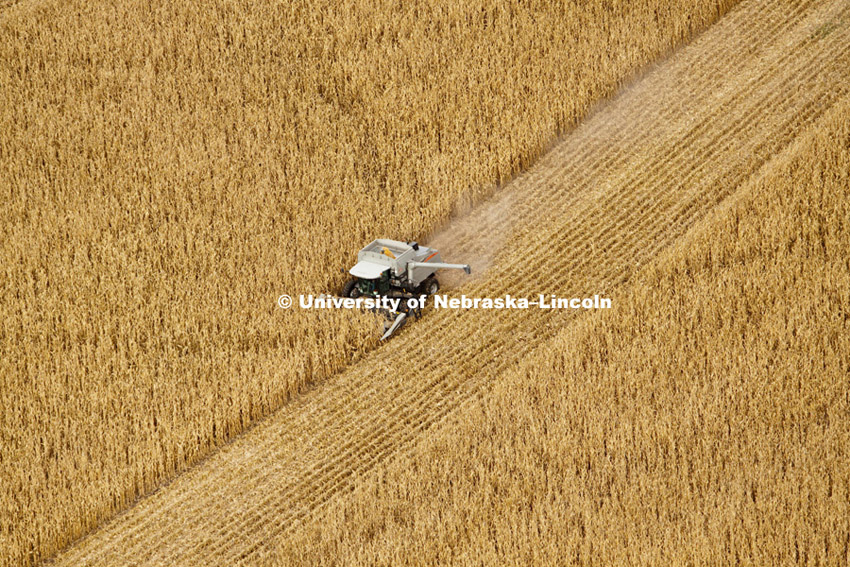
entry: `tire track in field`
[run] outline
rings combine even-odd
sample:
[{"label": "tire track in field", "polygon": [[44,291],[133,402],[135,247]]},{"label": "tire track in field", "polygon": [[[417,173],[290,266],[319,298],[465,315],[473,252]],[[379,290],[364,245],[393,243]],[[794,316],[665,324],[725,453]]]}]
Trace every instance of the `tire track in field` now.
[{"label": "tire track in field", "polygon": [[[850,34],[842,25],[823,38],[816,32],[848,10],[847,2],[798,3],[768,1],[743,3],[686,49],[681,50],[563,140],[533,168],[507,186],[493,201],[507,200],[511,215],[487,216],[487,205],[460,219],[437,237],[447,258],[463,260],[464,254],[487,250],[488,232],[506,235],[487,275],[458,289],[471,296],[530,295],[541,292],[579,296],[608,291],[626,279],[634,263],[647,261],[738,187],[850,89]],[[351,488],[354,476],[367,473],[375,464],[406,451],[421,434],[482,391],[490,377],[513,365],[575,316],[571,312],[523,311],[435,311],[348,370],[306,393],[227,447],[60,555],[56,564],[126,565],[141,564],[243,564],[259,562],[275,536],[286,532],[328,499]],[[749,45],[747,38],[760,38],[761,45]]]},{"label": "tire track in field", "polygon": [[[535,193],[541,200],[526,199],[517,204],[516,192],[503,191],[488,203],[453,224],[448,238],[437,237],[437,245],[468,261],[471,254],[474,266],[477,255],[493,256],[480,249],[480,228],[485,225],[493,232],[501,235],[512,222],[505,211],[518,207],[522,211],[514,216],[522,217],[544,209],[542,198],[551,203],[558,198],[563,209],[572,204],[562,201],[582,194],[551,191],[553,178],[581,177],[583,185],[602,182],[617,165],[623,165],[634,159],[631,153],[606,151],[613,141],[644,141],[661,137],[669,129],[670,121],[682,113],[682,103],[663,105],[660,113],[659,104],[627,108],[630,117],[624,119],[609,109],[602,115],[586,121],[570,135],[571,143],[558,146],[544,158],[550,163],[567,161],[560,170],[556,167],[536,167],[525,174],[525,185],[535,188]],[[648,92],[655,97],[666,92],[675,93],[679,100],[686,99],[688,109],[714,108],[710,101],[719,98],[715,90],[696,88],[688,85],[713,84],[732,74],[741,72],[746,64],[769,50],[769,39],[786,34],[792,26],[799,25],[799,16],[812,4],[808,1],[795,2],[772,2],[764,7],[759,15],[760,26],[751,26],[752,10],[732,10],[721,23],[729,57],[725,59],[722,67],[717,64],[716,53],[710,50],[700,50],[690,53],[687,68],[672,65],[663,73],[650,74],[637,84],[627,88],[633,101]],[[463,279],[450,273],[450,281],[459,283]],[[487,259],[484,268],[493,260]],[[683,88],[688,88],[685,98]]]}]

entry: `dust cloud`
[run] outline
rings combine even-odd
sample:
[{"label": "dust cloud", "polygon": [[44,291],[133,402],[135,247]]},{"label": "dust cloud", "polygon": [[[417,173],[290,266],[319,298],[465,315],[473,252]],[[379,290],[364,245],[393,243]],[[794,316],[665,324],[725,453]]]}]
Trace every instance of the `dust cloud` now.
[{"label": "dust cloud", "polygon": [[488,199],[475,206],[467,213],[452,219],[426,241],[427,246],[435,248],[440,251],[443,262],[471,264],[472,272],[471,277],[458,270],[445,270],[440,272],[440,281],[443,289],[450,289],[485,277],[513,232],[516,215],[512,213],[518,201],[517,193],[510,183]]}]

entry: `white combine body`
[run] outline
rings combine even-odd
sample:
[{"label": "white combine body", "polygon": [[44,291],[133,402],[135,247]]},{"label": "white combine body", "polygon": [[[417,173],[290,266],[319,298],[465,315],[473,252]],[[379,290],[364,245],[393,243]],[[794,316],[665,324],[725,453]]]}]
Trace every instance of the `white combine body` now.
[{"label": "white combine body", "polygon": [[[419,245],[415,242],[408,243],[386,239],[376,239],[359,251],[357,264],[348,271],[352,277],[344,286],[342,296],[355,298],[363,296],[382,297],[409,298],[422,295],[434,295],[439,289],[439,283],[435,276],[437,269],[463,269],[468,275],[472,271],[468,264],[453,264],[443,263],[437,250]],[[393,322],[383,335],[382,340],[387,338],[403,324],[410,310],[404,306],[400,311],[389,314]]]}]

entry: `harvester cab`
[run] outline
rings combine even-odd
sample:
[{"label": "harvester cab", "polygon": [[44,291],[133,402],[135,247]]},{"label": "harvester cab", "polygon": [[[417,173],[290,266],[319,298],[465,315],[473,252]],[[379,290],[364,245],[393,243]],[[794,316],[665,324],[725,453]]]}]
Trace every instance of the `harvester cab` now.
[{"label": "harvester cab", "polygon": [[421,295],[433,295],[439,291],[439,283],[436,277],[437,269],[461,269],[470,275],[471,269],[468,264],[453,264],[443,263],[437,250],[422,246],[415,242],[408,243],[386,239],[376,239],[359,251],[357,262],[349,271],[352,278],[347,281],[342,290],[343,297],[357,298],[363,296],[401,298],[399,311],[386,313],[391,323],[385,330],[382,340],[387,338],[403,325],[411,311],[407,307],[407,299]]}]

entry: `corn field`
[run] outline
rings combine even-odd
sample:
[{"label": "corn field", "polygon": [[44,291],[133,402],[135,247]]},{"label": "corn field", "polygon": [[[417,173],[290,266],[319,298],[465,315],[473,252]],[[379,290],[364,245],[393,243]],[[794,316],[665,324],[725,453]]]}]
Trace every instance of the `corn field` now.
[{"label": "corn field", "polygon": [[551,142],[644,65],[695,35],[726,11],[734,1],[534,3],[478,1],[472,3],[213,1],[197,3],[26,0],[0,3],[0,350],[0,564],[31,564],[53,554],[290,400],[296,393],[337,373],[375,346],[375,324],[370,316],[285,312],[274,307],[277,295],[332,291],[342,282],[338,271],[372,237],[421,238],[528,167]]},{"label": "corn field", "polygon": [[55,565],[489,564],[580,563],[847,563],[849,479],[846,464],[846,300],[848,296],[847,203],[850,18],[846,1],[745,1],[588,117],[488,200],[455,218],[429,239],[448,257],[479,263],[478,278],[458,283],[450,293],[478,297],[600,294],[614,299],[611,311],[584,316],[551,310],[434,310],[389,342],[307,390],[201,463],[56,556]]},{"label": "corn field", "polygon": [[486,394],[424,437],[404,458],[381,466],[304,525],[281,539],[271,565],[588,564],[662,564],[841,565],[850,561],[850,447],[848,378],[850,374],[850,312],[850,98],[846,98],[790,151],[771,161],[766,171],[639,273],[613,297],[619,311],[595,313],[561,330],[519,367],[494,377]]}]

